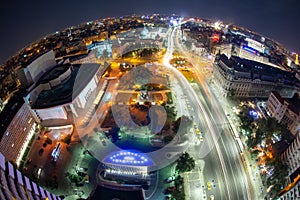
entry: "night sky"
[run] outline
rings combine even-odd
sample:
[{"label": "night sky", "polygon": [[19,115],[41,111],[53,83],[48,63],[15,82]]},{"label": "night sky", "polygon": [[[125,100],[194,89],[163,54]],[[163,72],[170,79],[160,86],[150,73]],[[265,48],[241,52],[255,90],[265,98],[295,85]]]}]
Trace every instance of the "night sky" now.
[{"label": "night sky", "polygon": [[218,19],[228,23],[233,23],[242,26],[276,40],[282,44],[288,49],[300,53],[300,28],[299,24],[300,18],[300,0],[214,0],[210,1],[198,0],[117,0],[110,0],[104,1],[100,0],[86,1],[73,0],[73,1],[66,0],[34,1],[5,1],[1,3],[0,10],[1,35],[0,40],[0,62],[1,64],[20,49],[46,35],[73,25],[77,25],[84,22],[110,16],[119,16],[131,14],[150,14],[154,13],[171,14],[173,13],[185,16],[196,16],[211,19]]}]

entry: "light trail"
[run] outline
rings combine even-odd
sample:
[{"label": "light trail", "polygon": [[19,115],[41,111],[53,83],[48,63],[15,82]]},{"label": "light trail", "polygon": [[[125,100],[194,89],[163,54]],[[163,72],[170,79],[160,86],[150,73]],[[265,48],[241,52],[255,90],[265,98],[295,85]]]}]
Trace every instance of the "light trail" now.
[{"label": "light trail", "polygon": [[[196,64],[193,59],[190,58],[190,56],[186,56],[186,52],[179,43],[178,41],[178,37],[176,37],[176,41],[177,45],[182,53],[184,53],[186,57],[187,57],[194,67],[196,71],[196,75],[200,82],[205,93],[212,103],[211,106],[214,111],[218,113],[215,117],[211,116],[211,120],[207,119],[207,113],[203,112],[205,116],[206,121],[208,122],[209,128],[212,134],[213,139],[216,141],[216,133],[214,128],[212,128],[211,121],[212,119],[215,124],[217,124],[215,120],[221,121],[219,122],[224,121],[218,116],[225,116],[225,114],[223,110],[218,108],[219,103],[217,101],[216,103],[216,98],[215,96],[202,78],[203,77],[199,77],[199,71]],[[216,149],[221,163],[223,172],[225,176],[226,188],[227,186],[227,177],[228,175],[227,170],[224,166],[224,159],[220,151],[219,146],[216,142],[215,143]],[[242,186],[242,190],[244,198],[248,197],[248,199],[251,199],[250,190],[249,192],[248,186],[247,188],[245,183],[243,187]],[[201,110],[204,110],[203,105],[203,104],[199,102],[198,97],[197,100],[197,104],[201,106]],[[243,182],[247,183],[245,176],[240,177],[242,178]],[[228,164],[230,164],[230,168],[233,170],[231,163]],[[175,27],[172,34],[174,34],[176,28]],[[170,37],[174,39],[174,36],[173,35]],[[238,141],[238,145],[240,145],[240,141]],[[238,164],[243,167],[241,163]],[[238,152],[233,150],[232,152]],[[222,137],[221,139],[224,144]],[[194,90],[191,91],[194,93]],[[227,192],[229,195],[228,191],[227,189]],[[236,188],[236,183],[235,186]]]},{"label": "light trail", "polygon": [[165,56],[163,60],[163,64],[171,70],[172,70],[175,75],[180,78],[177,80],[181,80],[188,89],[191,94],[192,94],[194,101],[196,101],[197,105],[203,113],[205,116],[205,120],[212,134],[211,134],[213,138],[218,155],[221,165],[223,173],[224,173],[225,185],[227,189],[227,194],[229,199],[232,199],[228,187],[228,174],[227,170],[225,166],[224,157],[223,159],[222,154],[220,148],[217,143],[217,139],[214,127],[212,125],[210,119],[205,111],[205,110],[201,102],[199,101],[198,96],[185,78],[178,70],[174,69],[169,62],[172,56],[172,52],[174,51],[174,46],[172,38],[174,38],[175,29],[169,34],[168,41],[168,47]]}]

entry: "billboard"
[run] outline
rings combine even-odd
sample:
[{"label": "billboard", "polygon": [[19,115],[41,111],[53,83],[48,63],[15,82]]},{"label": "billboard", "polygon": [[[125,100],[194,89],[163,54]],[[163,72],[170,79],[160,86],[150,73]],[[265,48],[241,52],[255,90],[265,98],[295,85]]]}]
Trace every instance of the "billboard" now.
[{"label": "billboard", "polygon": [[264,53],[265,49],[265,45],[261,43],[256,41],[249,38],[244,39],[246,40],[248,44],[247,43],[248,47],[250,47],[262,53]]}]

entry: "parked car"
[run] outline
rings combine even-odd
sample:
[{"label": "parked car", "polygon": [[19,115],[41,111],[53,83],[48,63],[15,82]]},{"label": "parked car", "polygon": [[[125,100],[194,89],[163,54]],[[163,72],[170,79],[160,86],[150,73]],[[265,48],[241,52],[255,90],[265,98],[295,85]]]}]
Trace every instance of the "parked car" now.
[{"label": "parked car", "polygon": [[166,179],[165,180],[166,183],[170,183],[175,180],[176,177],[175,176],[171,176]]}]

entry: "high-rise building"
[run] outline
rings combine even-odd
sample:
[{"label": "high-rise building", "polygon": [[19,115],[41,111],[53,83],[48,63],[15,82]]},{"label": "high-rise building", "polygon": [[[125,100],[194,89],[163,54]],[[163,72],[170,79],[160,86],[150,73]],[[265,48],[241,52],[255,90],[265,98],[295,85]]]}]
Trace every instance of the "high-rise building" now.
[{"label": "high-rise building", "polygon": [[30,140],[34,134],[35,129],[36,125],[35,121],[32,116],[28,107],[27,104],[23,103],[22,107],[20,109],[13,118],[1,139],[0,146],[0,150],[4,155],[6,159],[6,161],[11,161],[17,164],[17,166],[20,162],[22,158],[24,152]]},{"label": "high-rise building", "polygon": [[287,187],[281,192],[281,197],[279,197],[283,200],[296,200],[300,199],[300,133],[298,132],[297,136],[287,149],[285,151],[282,155],[282,158],[285,163],[289,166],[289,183]]},{"label": "high-rise building", "polygon": [[0,199],[3,200],[40,200],[40,199],[44,200],[48,199],[49,200],[60,200],[61,198],[53,194],[46,190],[42,187],[39,186],[35,183],[31,181],[18,170],[9,162],[5,162],[5,159],[6,160],[4,156],[0,151],[0,183],[1,181],[0,188]]}]

